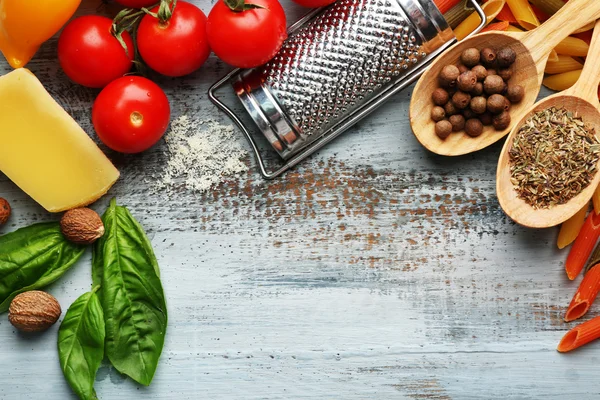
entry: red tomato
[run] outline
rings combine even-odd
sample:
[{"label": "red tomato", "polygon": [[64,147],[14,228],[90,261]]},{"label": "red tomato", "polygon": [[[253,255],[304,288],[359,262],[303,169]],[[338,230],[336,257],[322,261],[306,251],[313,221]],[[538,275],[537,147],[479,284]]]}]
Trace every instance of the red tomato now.
[{"label": "red tomato", "polygon": [[326,6],[331,4],[335,2],[337,0],[292,0],[296,3],[302,6],[312,8],[316,8]]},{"label": "red tomato", "polygon": [[126,7],[130,8],[134,8],[138,9],[144,7],[148,7],[154,5],[158,1],[154,0],[116,0],[116,2]]},{"label": "red tomato", "polygon": [[105,17],[89,15],[77,18],[68,24],[61,33],[58,43],[58,56],[61,67],[69,78],[75,82],[84,86],[95,88],[102,88],[112,81],[124,75],[131,69],[134,52],[133,41],[129,33],[124,32],[122,36],[128,48],[128,54],[116,38],[111,34],[112,20]]},{"label": "red tomato", "polygon": [[101,141],[113,150],[124,153],[138,153],[148,149],[158,142],[165,133],[169,123],[170,115],[170,107],[167,97],[160,87],[148,79],[137,76],[127,76],[115,80],[103,89],[95,101],[92,110],[92,121],[97,134]]},{"label": "red tomato", "polygon": [[216,55],[225,62],[236,67],[247,68],[255,67],[263,64],[270,60],[281,47],[287,36],[285,13],[277,0],[251,0],[245,5],[254,4],[263,7],[254,9],[235,10],[229,7],[224,0],[218,0],[209,14],[207,25],[207,33],[210,46]]},{"label": "red tomato", "polygon": [[[191,73],[200,68],[210,55],[210,49],[206,36],[206,16],[199,8],[192,4],[182,1],[178,1],[169,20],[164,24],[151,15],[147,15],[142,19],[137,31],[137,44],[140,55],[148,66],[154,70],[164,75],[174,77],[183,76]],[[151,12],[158,13],[158,7],[154,7]]]}]

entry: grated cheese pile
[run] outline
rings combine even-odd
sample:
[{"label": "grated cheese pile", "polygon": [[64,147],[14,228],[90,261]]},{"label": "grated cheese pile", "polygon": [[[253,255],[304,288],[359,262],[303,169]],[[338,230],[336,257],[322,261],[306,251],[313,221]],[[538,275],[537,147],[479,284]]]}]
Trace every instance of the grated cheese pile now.
[{"label": "grated cheese pile", "polygon": [[165,136],[168,160],[165,170],[155,186],[155,190],[165,190],[170,194],[173,188],[182,186],[191,191],[199,193],[205,192],[219,185],[228,177],[233,177],[247,171],[248,167],[244,161],[248,157],[248,153],[242,147],[232,125],[223,125],[211,120],[194,120],[184,115],[172,121],[170,130]]}]

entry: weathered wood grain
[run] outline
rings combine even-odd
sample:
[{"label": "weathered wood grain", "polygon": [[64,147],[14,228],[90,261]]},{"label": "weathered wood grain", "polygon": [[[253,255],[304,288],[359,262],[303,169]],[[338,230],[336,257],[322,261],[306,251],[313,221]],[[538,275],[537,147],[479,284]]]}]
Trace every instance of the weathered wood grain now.
[{"label": "weathered wood grain", "polygon": [[[444,159],[426,152],[415,140],[407,123],[409,89],[287,176],[272,182],[262,181],[254,170],[204,196],[181,190],[172,195],[151,192],[152,182],[164,166],[163,143],[143,155],[125,156],[107,152],[122,172],[122,178],[109,194],[130,209],[148,231],[160,262],[170,317],[164,355],[151,388],[138,387],[106,365],[101,368],[96,386],[100,399],[326,399],[590,399],[598,396],[600,344],[564,356],[554,350],[562,334],[571,326],[561,319],[577,284],[568,282],[562,269],[566,253],[555,249],[556,230],[535,231],[518,227],[504,216],[494,195],[496,162],[501,144],[468,156]],[[41,336],[19,335],[3,315],[0,320],[0,399],[73,399],[59,368],[56,346],[57,325]],[[158,79],[172,101],[174,117],[184,115],[228,121],[207,101],[206,89],[226,68],[213,57],[201,71],[184,79]],[[69,83],[55,61],[55,40],[46,45],[30,66],[51,92],[93,137],[89,111],[96,92]],[[0,195],[12,201],[14,216],[0,234],[30,223],[53,219],[4,176],[0,174]],[[91,286],[89,254],[49,290],[65,308]],[[291,21],[303,12],[285,0]],[[91,13],[98,4],[89,0],[80,13]],[[109,195],[93,206],[102,213],[108,203]],[[198,1],[205,13],[211,8],[207,1]],[[9,71],[2,62],[0,72]]]}]

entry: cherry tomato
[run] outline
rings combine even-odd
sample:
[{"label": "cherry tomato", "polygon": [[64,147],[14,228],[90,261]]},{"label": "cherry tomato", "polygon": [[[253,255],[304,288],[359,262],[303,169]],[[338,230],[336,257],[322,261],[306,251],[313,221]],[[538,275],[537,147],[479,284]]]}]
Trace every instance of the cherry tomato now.
[{"label": "cherry tomato", "polygon": [[144,7],[148,7],[153,5],[157,3],[157,0],[116,0],[116,2],[126,7],[130,8],[134,8],[138,9]]},{"label": "cherry tomato", "polygon": [[312,8],[316,8],[326,6],[331,4],[335,2],[337,0],[292,0],[296,3],[302,6]]},{"label": "cherry tomato", "polygon": [[95,88],[102,88],[112,81],[124,75],[131,69],[134,52],[133,41],[129,33],[124,32],[122,36],[128,48],[128,53],[111,32],[112,20],[105,17],[89,15],[77,18],[68,24],[61,33],[58,43],[58,56],[60,65],[68,77],[75,82],[84,86]]},{"label": "cherry tomato", "polygon": [[169,123],[170,115],[170,107],[167,97],[160,87],[148,79],[137,76],[127,76],[115,80],[103,89],[95,101],[92,110],[92,121],[97,134],[101,141],[113,150],[124,153],[138,153],[148,149],[158,142],[165,133]]},{"label": "cherry tomato", "polygon": [[[210,49],[206,35],[206,16],[199,8],[188,2],[178,1],[169,20],[163,23],[157,18],[149,14],[143,17],[137,31],[137,42],[139,53],[148,66],[163,75],[174,77],[183,76],[191,73],[200,68],[210,55]],[[151,11],[157,14],[159,7],[154,7]]]},{"label": "cherry tomato", "polygon": [[[245,5],[242,0],[218,0],[209,14],[207,24],[207,33],[210,46],[216,55],[225,62],[236,67],[247,68],[255,67],[263,64],[270,60],[281,47],[287,36],[285,13],[277,0],[249,0]],[[249,8],[251,3],[260,7],[258,8]]]}]

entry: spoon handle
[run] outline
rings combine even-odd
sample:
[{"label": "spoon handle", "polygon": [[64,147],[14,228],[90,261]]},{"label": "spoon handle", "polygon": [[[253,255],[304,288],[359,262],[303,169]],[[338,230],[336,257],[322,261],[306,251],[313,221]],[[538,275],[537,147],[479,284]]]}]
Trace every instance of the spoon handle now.
[{"label": "spoon handle", "polygon": [[529,49],[533,59],[536,63],[548,56],[551,50],[566,37],[576,30],[600,18],[600,0],[570,0],[556,13],[548,20],[537,28],[527,33],[522,40],[523,44]]},{"label": "spoon handle", "polygon": [[598,20],[595,26],[590,46],[581,75],[577,82],[569,91],[577,96],[593,102],[594,104],[598,104],[598,85],[600,82],[600,20]]}]

